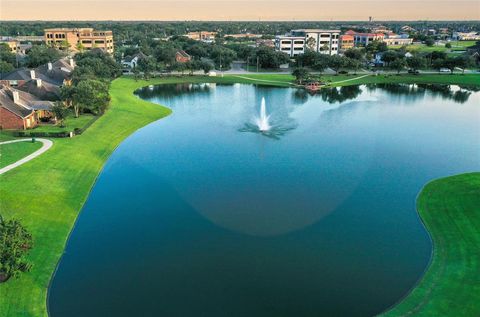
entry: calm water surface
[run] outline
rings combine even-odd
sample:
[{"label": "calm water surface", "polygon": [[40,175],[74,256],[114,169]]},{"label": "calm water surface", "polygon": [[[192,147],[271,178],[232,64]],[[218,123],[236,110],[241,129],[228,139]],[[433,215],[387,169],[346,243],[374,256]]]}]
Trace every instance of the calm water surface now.
[{"label": "calm water surface", "polygon": [[[453,86],[363,86],[329,90],[313,97],[300,90],[246,85],[206,85],[169,85],[146,88],[138,92],[139,97],[173,108],[173,114],[138,131],[121,144],[108,161],[80,215],[50,289],[49,304],[51,316],[247,316],[371,316],[384,310],[402,298],[422,275],[429,261],[431,250],[430,240],[415,211],[415,199],[424,184],[433,178],[480,169],[480,94]],[[252,123],[264,96],[274,129],[267,135],[258,133]]]}]

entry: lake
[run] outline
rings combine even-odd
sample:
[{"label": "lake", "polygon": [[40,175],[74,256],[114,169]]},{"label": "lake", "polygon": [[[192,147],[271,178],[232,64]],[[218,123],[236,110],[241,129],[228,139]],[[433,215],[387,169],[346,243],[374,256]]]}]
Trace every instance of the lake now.
[{"label": "lake", "polygon": [[[180,84],[146,87],[136,92],[138,97],[173,108],[173,114],[141,129],[124,141],[108,160],[79,216],[49,290],[49,309],[52,316],[249,316],[370,316],[380,313],[403,298],[422,276],[430,260],[432,245],[415,209],[416,196],[427,182],[435,178],[480,169],[480,93],[456,86],[418,85],[389,85],[355,86],[322,90],[318,95],[310,95],[303,90],[250,85]],[[264,97],[272,130],[260,134],[254,123]]]}]

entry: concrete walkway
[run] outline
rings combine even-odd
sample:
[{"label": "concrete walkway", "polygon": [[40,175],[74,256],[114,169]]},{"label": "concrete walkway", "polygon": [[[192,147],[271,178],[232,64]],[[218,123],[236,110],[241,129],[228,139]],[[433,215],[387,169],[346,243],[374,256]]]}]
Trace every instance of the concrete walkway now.
[{"label": "concrete walkway", "polygon": [[[40,138],[36,138],[36,141],[42,142],[43,143],[42,147],[38,150],[12,164],[6,166],[0,169],[0,175],[21,165],[33,159],[47,151],[49,149],[50,149],[53,144],[53,142],[47,139]],[[31,138],[26,139],[12,140],[10,141],[0,142],[0,145],[13,143],[20,142],[31,142]]]},{"label": "concrete walkway", "polygon": [[371,74],[366,74],[368,75],[365,75],[353,78],[340,81],[334,82],[329,83],[329,85],[341,83],[357,80],[365,77],[371,76]]}]

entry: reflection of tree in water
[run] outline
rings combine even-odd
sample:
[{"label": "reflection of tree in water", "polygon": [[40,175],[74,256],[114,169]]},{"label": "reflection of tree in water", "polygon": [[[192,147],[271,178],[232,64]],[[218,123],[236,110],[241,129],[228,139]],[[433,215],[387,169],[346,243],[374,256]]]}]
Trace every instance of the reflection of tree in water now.
[{"label": "reflection of tree in water", "polygon": [[324,101],[330,103],[341,103],[353,99],[357,98],[362,92],[360,86],[356,85],[354,86],[348,86],[329,88],[323,88],[313,94],[309,94],[305,89],[298,89],[294,91],[292,100],[293,99],[295,103],[302,104],[306,102],[311,95],[313,98],[320,97]]},{"label": "reflection of tree in water", "polygon": [[436,96],[451,100],[458,103],[465,103],[469,98],[472,92],[475,91],[475,88],[468,87],[454,86],[446,84],[376,84],[367,86],[369,90],[381,89],[388,92],[393,95],[399,95],[406,96],[413,99],[423,98],[427,93],[436,98]]},{"label": "reflection of tree in water", "polygon": [[202,84],[198,84],[180,83],[178,84],[166,84],[144,87],[139,89],[135,91],[135,94],[145,99],[157,97],[163,98],[170,97],[175,97],[187,93],[208,94],[211,92],[213,84],[207,84],[209,83]]}]

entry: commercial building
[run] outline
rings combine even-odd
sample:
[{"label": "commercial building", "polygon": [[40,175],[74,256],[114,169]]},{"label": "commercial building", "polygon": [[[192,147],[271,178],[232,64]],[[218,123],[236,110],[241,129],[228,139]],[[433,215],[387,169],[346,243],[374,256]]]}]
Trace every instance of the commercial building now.
[{"label": "commercial building", "polygon": [[285,53],[292,57],[305,53],[305,46],[306,42],[305,37],[301,36],[277,36],[275,39],[275,49]]},{"label": "commercial building", "polygon": [[339,46],[339,42],[340,30],[309,29],[299,29],[290,31],[292,36],[299,36],[304,37],[305,41],[306,48],[321,53],[330,55],[334,55],[338,54]]},{"label": "commercial building", "polygon": [[193,32],[190,32],[186,34],[186,38],[187,37],[194,40],[201,41],[209,43],[214,42],[217,34],[217,32],[201,31],[197,31]]},{"label": "commercial building", "polygon": [[383,40],[388,46],[393,45],[399,45],[403,46],[406,45],[410,45],[413,43],[413,39],[408,37],[410,36],[408,34],[404,34],[400,35],[391,33],[389,34],[387,34]]},{"label": "commercial building", "polygon": [[76,52],[83,50],[100,49],[110,54],[114,53],[113,35],[113,31],[97,31],[92,28],[56,28],[52,29],[45,29],[44,39],[46,44],[63,49],[67,49],[71,51]]},{"label": "commercial building", "polygon": [[354,36],[354,42],[355,46],[366,46],[372,42],[375,41],[383,41],[385,37],[385,35],[381,33],[356,33],[352,36]]},{"label": "commercial building", "polygon": [[452,39],[455,40],[480,40],[480,34],[477,32],[454,32],[452,36]]},{"label": "commercial building", "polygon": [[340,40],[339,42],[340,46],[340,50],[343,51],[350,49],[354,47],[354,37],[353,35],[349,35],[345,34],[340,36]]}]

